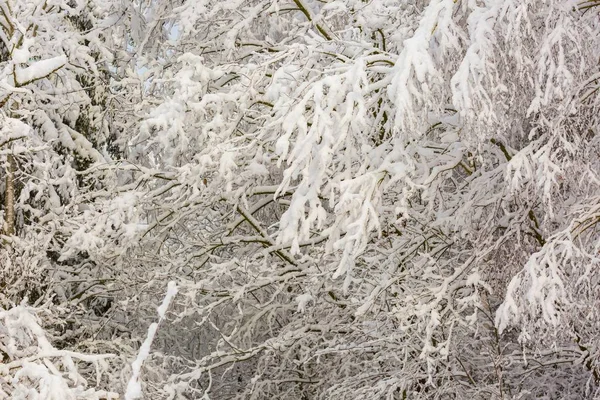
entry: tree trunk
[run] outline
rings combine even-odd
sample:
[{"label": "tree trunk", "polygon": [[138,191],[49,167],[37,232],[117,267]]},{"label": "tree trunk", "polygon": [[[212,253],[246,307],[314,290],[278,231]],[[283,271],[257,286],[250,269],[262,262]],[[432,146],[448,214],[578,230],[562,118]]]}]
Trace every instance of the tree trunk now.
[{"label": "tree trunk", "polygon": [[15,161],[13,155],[7,155],[7,161],[8,165],[7,167],[6,182],[5,205],[5,209],[4,234],[8,236],[12,235],[14,233],[15,223],[14,194],[15,195],[14,181]]}]

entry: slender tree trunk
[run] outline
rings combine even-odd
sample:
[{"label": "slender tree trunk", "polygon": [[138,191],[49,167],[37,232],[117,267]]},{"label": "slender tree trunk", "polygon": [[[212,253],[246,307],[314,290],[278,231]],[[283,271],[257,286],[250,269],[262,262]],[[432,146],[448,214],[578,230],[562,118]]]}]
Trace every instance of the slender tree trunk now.
[{"label": "slender tree trunk", "polygon": [[14,185],[14,181],[15,161],[13,155],[8,155],[7,160],[8,165],[7,167],[6,182],[5,205],[5,213],[4,230],[4,234],[9,236],[14,233],[15,221],[14,196],[15,194]]}]

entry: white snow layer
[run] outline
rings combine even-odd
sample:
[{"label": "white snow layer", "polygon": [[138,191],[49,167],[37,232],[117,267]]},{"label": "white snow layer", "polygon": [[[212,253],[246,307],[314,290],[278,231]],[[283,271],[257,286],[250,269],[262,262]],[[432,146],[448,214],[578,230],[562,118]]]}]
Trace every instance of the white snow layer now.
[{"label": "white snow layer", "polygon": [[36,80],[44,78],[59,69],[67,63],[67,57],[64,55],[59,56],[44,60],[38,61],[25,68],[17,67],[15,71],[16,76],[16,80],[15,84],[19,85],[23,85]]},{"label": "white snow layer", "polygon": [[139,380],[142,365],[150,354],[151,345],[155,336],[159,323],[161,322],[165,315],[172,298],[177,294],[177,287],[175,282],[171,281],[168,285],[167,292],[160,307],[157,310],[160,318],[158,323],[152,323],[149,327],[147,337],[140,348],[136,359],[132,364],[132,375],[128,383],[125,395],[125,400],[134,400],[142,397],[142,393],[141,384]]}]

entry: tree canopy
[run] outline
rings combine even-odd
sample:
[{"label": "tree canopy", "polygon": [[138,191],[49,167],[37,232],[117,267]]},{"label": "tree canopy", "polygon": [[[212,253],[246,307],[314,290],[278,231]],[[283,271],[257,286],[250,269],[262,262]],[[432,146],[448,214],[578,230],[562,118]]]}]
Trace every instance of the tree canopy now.
[{"label": "tree canopy", "polygon": [[0,399],[369,399],[600,399],[600,2],[563,0],[178,0],[128,1],[72,0],[0,0],[0,154],[4,175],[0,185],[3,215],[0,257]]}]

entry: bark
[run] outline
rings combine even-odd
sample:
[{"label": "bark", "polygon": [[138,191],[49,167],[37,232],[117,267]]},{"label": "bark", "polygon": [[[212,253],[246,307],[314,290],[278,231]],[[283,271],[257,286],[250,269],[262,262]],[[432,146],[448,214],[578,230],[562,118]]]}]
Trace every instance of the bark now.
[{"label": "bark", "polygon": [[15,161],[13,155],[8,155],[7,160],[8,165],[7,167],[6,182],[5,205],[5,213],[4,230],[4,234],[9,236],[14,233],[15,223],[15,219],[14,198],[15,194],[14,181]]}]

